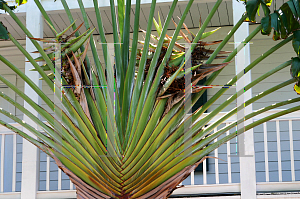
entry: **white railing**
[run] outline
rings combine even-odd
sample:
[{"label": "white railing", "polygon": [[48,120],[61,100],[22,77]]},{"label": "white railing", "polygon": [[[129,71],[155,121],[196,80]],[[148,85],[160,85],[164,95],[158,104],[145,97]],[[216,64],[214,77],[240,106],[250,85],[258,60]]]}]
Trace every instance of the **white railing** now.
[{"label": "white railing", "polygon": [[[296,112],[291,114],[278,118],[262,124],[263,143],[265,172],[265,180],[256,183],[257,185],[257,192],[289,191],[299,191],[300,187],[300,180],[296,182],[295,165],[295,160],[294,141],[296,141],[293,135],[293,124],[298,121],[300,123],[300,112]],[[210,166],[209,171],[206,171],[206,159],[203,163],[203,172],[201,173],[194,172],[182,183],[185,187],[175,190],[174,194],[177,195],[186,194],[217,193],[240,193],[240,183],[236,178],[234,184],[232,177],[232,156],[235,151],[232,151],[233,140],[227,142],[225,146],[216,150],[209,155],[219,158],[222,153],[227,153],[221,157],[227,162],[217,159],[209,159]],[[288,123],[288,144],[290,160],[290,165],[289,172],[291,176],[291,180],[289,181],[283,180],[283,171],[282,164],[283,166],[282,155],[282,140],[280,136],[283,131],[281,127],[281,122],[285,122]],[[277,171],[274,173],[278,173],[278,180],[274,180],[270,181],[271,172],[269,166],[270,162],[270,158],[268,146],[270,142],[270,134],[268,140],[268,123],[275,123],[275,129],[276,137],[271,140],[276,140]],[[220,182],[220,171],[227,170],[227,182],[224,184],[224,177],[222,185]],[[254,118],[254,121],[279,111],[281,110],[274,110]],[[226,126],[237,119],[235,115],[225,122]],[[222,117],[225,113],[220,113],[212,122]],[[208,178],[213,178],[214,183],[208,183]],[[197,178],[202,179],[202,183],[201,184]],[[296,160],[300,160],[300,157],[296,158]],[[225,134],[228,135],[229,131]],[[217,132],[217,129],[213,130]],[[284,148],[287,148],[286,144]],[[298,175],[298,180],[300,179]],[[295,129],[294,133],[296,133]]]},{"label": "white railing", "polygon": [[[262,150],[264,166],[264,180],[257,183],[257,192],[280,191],[298,191],[300,188],[300,181],[295,181],[300,179],[296,171],[300,169],[296,167],[295,163],[300,157],[295,156],[294,146],[295,138],[295,123],[300,120],[300,114],[297,112],[287,116],[281,117],[261,125],[261,132],[259,132],[263,140],[259,144],[263,146]],[[209,155],[218,157],[226,161],[215,159],[203,160],[203,172],[193,172],[183,183],[185,187],[175,190],[174,194],[188,194],[223,193],[227,192],[234,193],[240,193],[240,182],[238,177],[239,171],[237,171],[239,164],[238,158],[231,155],[235,155],[235,140],[231,140]],[[11,192],[12,196],[16,190],[17,160],[17,135],[3,127],[0,127],[0,193],[0,198],[7,198],[7,193],[2,192]],[[42,196],[44,194],[57,194],[61,196],[65,194],[64,199],[75,195],[71,181],[66,189],[66,187],[63,174],[59,168],[52,165],[50,157],[45,157],[41,159],[45,168],[39,168],[46,173],[44,189],[43,187],[37,194]],[[287,155],[282,155],[283,149],[287,154],[287,146],[282,145],[282,141],[280,136],[283,130],[281,126],[284,121],[288,128],[283,129],[288,133],[289,138],[284,142],[289,144],[288,149],[290,165],[289,170],[292,179],[288,182],[283,179],[284,175],[283,163],[287,161],[282,159]],[[276,143],[277,172],[278,181],[270,180],[274,172],[270,168],[270,138],[273,138],[271,142]],[[12,164],[10,169],[12,173],[7,176],[5,166],[7,158]],[[269,123],[275,123],[275,131],[272,129],[275,136],[268,135],[270,132]],[[235,120],[234,116],[228,120],[222,125],[228,125]],[[55,172],[55,188],[51,187],[51,182]],[[10,183],[11,190],[5,190],[6,183]],[[261,116],[264,117],[278,111],[271,111]],[[213,120],[216,120],[226,113],[222,113]],[[12,136],[9,143],[6,142],[8,136]],[[4,178],[9,175],[12,179],[8,180]],[[21,127],[17,124],[12,124],[16,127]],[[209,171],[206,171],[207,164],[209,167]],[[254,120],[260,119],[262,117],[256,117]],[[227,135],[232,132],[227,131]],[[11,150],[9,153],[5,150]],[[297,131],[300,131],[297,126]],[[8,147],[9,144],[13,146]]]},{"label": "white railing", "polygon": [[[291,182],[295,182],[296,180],[295,169],[295,160],[294,141],[298,141],[299,140],[295,140],[293,134],[296,133],[296,129],[293,127],[293,123],[295,124],[300,122],[300,115],[298,111],[297,113],[282,117],[271,121],[271,122],[275,122],[276,136],[276,144],[278,175],[278,182],[283,182],[283,171],[282,164],[283,166],[282,150],[283,152],[282,146],[288,147],[284,145],[282,145],[282,143],[281,134],[285,131],[280,124],[280,122],[287,124],[288,128],[287,130],[288,134],[288,141],[285,142],[286,145],[288,144],[289,155],[290,161],[289,159],[290,165],[289,172],[291,176]],[[267,123],[263,123],[263,141],[264,149],[265,177],[265,182],[270,182],[269,156],[269,152],[268,145],[270,136],[268,140],[268,127]],[[296,159],[299,160],[299,158]]]},{"label": "white railing", "polygon": [[[59,190],[57,191],[66,190],[73,190],[74,188],[74,187],[73,183],[69,180],[65,180],[63,181],[68,181],[69,186],[67,188],[65,185],[63,189],[62,185],[63,183],[62,175],[64,175],[62,172],[56,165],[51,168],[50,165],[52,161],[52,166],[54,162],[48,155],[47,155],[42,152],[40,153],[40,157],[42,156],[46,156],[46,178],[45,180],[46,182],[44,187],[42,186],[39,187],[39,190],[42,191]],[[50,184],[50,179],[51,177],[55,177],[53,178],[58,180],[57,181],[54,186],[51,187]],[[58,176],[53,176],[53,174],[51,176],[51,171],[57,171],[57,175]],[[40,172],[44,172],[44,168],[40,168]],[[43,178],[42,180],[40,176],[40,181],[43,181]],[[43,162],[42,157],[40,161]],[[56,174],[56,172],[53,173],[55,174]],[[54,181],[56,181],[55,179]]]}]

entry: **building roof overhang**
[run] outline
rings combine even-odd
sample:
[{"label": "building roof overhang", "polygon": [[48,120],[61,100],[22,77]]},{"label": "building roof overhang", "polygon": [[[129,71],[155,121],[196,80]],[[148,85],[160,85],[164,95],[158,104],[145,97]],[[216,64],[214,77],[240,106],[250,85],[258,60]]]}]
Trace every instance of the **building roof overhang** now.
[{"label": "building roof overhang", "polygon": [[[204,21],[217,0],[195,0],[186,18],[185,22],[188,28],[199,28],[199,21]],[[66,13],[65,12],[60,1],[53,2],[53,0],[41,0],[42,4],[56,27],[60,31],[66,28],[70,23]],[[215,27],[233,25],[232,12],[232,0],[224,0],[221,4],[208,26]],[[3,12],[0,12],[0,19],[16,39],[25,39],[25,35],[22,31],[10,16]],[[110,14],[109,0],[100,0],[99,6],[103,22],[104,29],[106,34],[111,34],[113,30],[112,29]],[[172,1],[170,0],[157,0],[157,4],[155,14],[155,18],[158,19],[158,12],[160,14],[162,21],[164,21],[170,8]],[[95,35],[99,34],[92,0],[84,0],[84,4],[89,21],[92,28],[96,27]],[[142,0],[140,20],[140,28],[145,30],[148,23],[148,19],[151,0]],[[77,26],[83,22],[82,16],[78,6],[77,1],[72,0],[68,0],[69,6],[71,10],[73,17],[76,21]],[[181,17],[182,13],[187,5],[187,0],[179,0],[173,15],[174,20],[178,21],[177,17]],[[26,4],[17,8],[15,12],[24,24],[26,23]],[[43,32],[45,38],[49,37],[53,37],[53,33],[46,23],[44,22],[44,28]],[[131,24],[133,24],[135,11],[133,7],[131,10]],[[175,29],[174,23],[170,23],[168,29]],[[80,32],[84,32],[86,27],[81,27]],[[154,24],[152,29],[155,30]],[[151,20],[149,23],[153,23]]]}]

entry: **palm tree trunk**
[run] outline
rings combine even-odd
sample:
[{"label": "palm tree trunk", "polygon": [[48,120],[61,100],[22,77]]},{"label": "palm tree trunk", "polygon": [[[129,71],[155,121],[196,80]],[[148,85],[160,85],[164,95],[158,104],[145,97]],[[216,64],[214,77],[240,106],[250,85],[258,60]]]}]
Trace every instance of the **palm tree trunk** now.
[{"label": "palm tree trunk", "polygon": [[76,189],[77,199],[128,199],[132,198],[143,199],[166,199],[178,188],[180,188],[179,184],[189,176],[191,172],[195,170],[197,166],[205,160],[211,156],[206,156],[196,163],[192,165],[187,167],[160,185],[149,192],[142,195],[133,197],[132,193],[126,194],[124,189],[124,194],[120,195],[116,195],[113,193],[111,193],[111,196],[105,194],[99,191],[93,187],[89,185],[79,178],[72,172],[64,166],[58,158],[53,155],[50,150],[50,154],[52,154],[53,158],[60,169],[67,175],[68,175],[72,183],[75,185]]}]

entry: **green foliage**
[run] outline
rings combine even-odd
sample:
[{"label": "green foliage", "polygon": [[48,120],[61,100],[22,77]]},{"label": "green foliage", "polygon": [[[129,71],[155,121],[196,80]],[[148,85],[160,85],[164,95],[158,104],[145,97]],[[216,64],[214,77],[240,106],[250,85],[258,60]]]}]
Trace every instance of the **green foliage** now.
[{"label": "green foliage", "polygon": [[270,13],[270,11],[268,7],[271,5],[272,1],[273,0],[251,0],[247,1],[245,0],[246,4],[246,10],[248,15],[248,19],[251,21],[255,22],[255,20],[257,12],[259,14],[260,7],[262,7],[263,11],[265,16],[268,16]]},{"label": "green foliage", "polygon": [[292,77],[298,79],[296,80],[300,81],[300,61],[299,57],[295,57],[293,58],[292,58],[291,73]]},{"label": "green foliage", "polygon": [[[189,0],[172,36],[166,34],[168,26],[172,19],[178,0],[173,1],[166,19],[163,24],[160,17],[154,23],[158,33],[158,37],[151,34],[152,24],[148,23],[145,32],[145,40],[140,42],[144,47],[138,50],[139,21],[141,0],[136,0],[133,33],[131,38],[129,26],[131,9],[131,0],[118,0],[117,13],[115,2],[111,0],[111,21],[113,28],[114,57],[109,57],[110,51],[105,35],[97,0],[93,0],[102,47],[104,60],[100,61],[98,52],[92,35],[93,31],[89,23],[82,0],[78,0],[86,32],[80,35],[66,0],[61,0],[70,21],[70,26],[60,33],[56,29],[39,1],[34,0],[54,35],[54,39],[33,38],[31,34],[18,18],[2,0],[0,5],[17,23],[37,49],[41,56],[35,60],[3,27],[3,39],[7,35],[33,66],[56,96],[59,96],[64,110],[60,108],[16,66],[0,55],[0,60],[9,67],[29,85],[43,100],[50,112],[42,108],[15,86],[0,75],[0,80],[9,87],[40,114],[45,123],[2,92],[0,96],[15,106],[39,126],[46,134],[37,131],[30,125],[1,109],[0,112],[9,117],[34,134],[38,140],[0,120],[0,124],[19,134],[50,155],[78,188],[77,194],[90,198],[167,198],[179,183],[193,171],[206,155],[237,135],[273,118],[299,110],[299,105],[274,114],[250,124],[241,129],[214,142],[215,139],[244,121],[244,118],[214,132],[213,130],[242,108],[279,89],[299,81],[299,58],[294,58],[281,64],[262,75],[231,96],[207,115],[202,114],[215,103],[229,88],[222,88],[201,107],[189,116],[186,111],[188,107],[184,98],[190,97],[192,106],[200,98],[205,89],[201,88],[191,88],[190,96],[184,92],[185,87],[175,90],[172,84],[183,82],[189,73],[193,74],[193,84],[207,75],[206,84],[212,84],[226,65],[231,61],[244,45],[240,45],[231,52],[221,51],[247,17],[245,13],[223,40],[211,42],[200,41],[216,31],[205,32],[206,28],[222,1],[218,0],[197,33],[191,33],[185,25],[184,21],[194,1]],[[271,30],[275,30],[275,39],[283,38],[283,40],[268,50],[250,64],[239,74],[230,78],[228,84],[233,85],[246,73],[274,52],[292,40],[295,50],[299,56],[299,39],[295,17],[287,17],[291,15],[299,16],[299,4],[293,8],[289,3],[284,4],[275,14],[270,14],[267,7],[272,2],[259,0],[246,2],[249,19],[255,20],[255,15],[261,6],[266,16],[263,21],[243,42],[247,43],[262,30],[264,34],[269,34]],[[245,92],[271,75],[289,66],[292,62],[291,72],[293,79],[282,82],[253,97],[240,106],[232,109],[216,122],[210,122],[214,117]],[[298,102],[300,97],[270,105],[256,112],[245,115],[246,120],[266,111],[288,104]],[[191,50],[192,69],[184,71],[185,61],[190,58],[181,45],[176,42],[181,38],[192,45]],[[37,41],[61,43],[61,59],[56,59],[57,50],[52,46],[43,49]],[[64,87],[60,88],[55,83],[55,64],[58,60],[62,67],[61,81]],[[148,21],[153,21],[156,1],[151,2]],[[89,45],[95,62],[93,66],[86,55]],[[221,57],[226,59],[220,64],[213,64],[213,61]],[[64,35],[70,28],[74,29],[70,36]],[[215,50],[205,47],[213,44],[218,46]],[[182,34],[182,25],[189,35]],[[36,61],[46,61],[41,67]],[[297,83],[294,90],[299,91],[299,83]],[[128,46],[132,37],[132,45]],[[185,124],[191,124],[186,129]],[[156,43],[151,43],[152,38]]]},{"label": "green foliage", "polygon": [[8,34],[7,28],[4,26],[2,22],[0,22],[0,39],[8,40],[9,39]]},{"label": "green foliage", "polygon": [[299,19],[300,14],[299,1],[297,0],[290,0],[282,5],[279,9],[275,10],[274,13],[270,13],[270,9],[267,7],[271,5],[272,1],[256,0],[246,1],[246,8],[248,17],[251,21],[255,21],[256,15],[258,13],[260,5],[263,9],[265,17],[261,20],[262,28],[263,26],[262,33],[263,34],[269,35],[273,28],[273,39],[275,40],[287,38],[291,34],[300,28]]},{"label": "green foliage", "polygon": [[[19,6],[23,4],[26,4],[28,0],[15,0],[15,3]],[[5,10],[3,6],[4,4],[7,5],[8,5],[6,1],[2,0],[0,0],[0,10]],[[13,10],[17,8],[17,6],[7,6],[12,10]]]},{"label": "green foliage", "polygon": [[292,59],[292,63],[290,71],[293,78],[297,79],[297,82],[294,87],[294,89],[299,95],[299,87],[300,83],[299,76],[299,69],[300,32],[300,2],[297,0],[290,0],[282,5],[279,9],[270,14],[269,8],[266,6],[269,6],[271,2],[266,3],[265,1],[259,0],[255,0],[251,1],[247,1],[246,6],[248,17],[251,21],[255,21],[256,14],[260,5],[262,6],[264,11],[265,17],[261,21],[262,28],[261,32],[265,35],[269,35],[273,29],[273,40],[286,39],[289,35],[293,34],[292,46],[298,57]]},{"label": "green foliage", "polygon": [[5,10],[4,7],[4,5],[6,5],[12,10],[16,9],[18,7],[14,6],[8,6],[6,1],[2,0],[0,0],[0,10]]},{"label": "green foliage", "polygon": [[297,94],[300,94],[300,58],[298,57],[294,57],[293,59],[292,57],[292,62],[290,72],[292,77],[296,79],[297,81],[298,82],[294,85],[294,89]]},{"label": "green foliage", "polygon": [[293,39],[292,43],[294,50],[298,56],[299,58],[300,54],[299,56],[300,46],[300,31],[298,30],[294,32],[293,35]]},{"label": "green foliage", "polygon": [[15,1],[18,5],[19,6],[23,4],[26,4],[28,0],[15,0]]},{"label": "green foliage", "polygon": [[299,81],[298,83],[294,85],[294,89],[297,94],[300,94],[300,85],[299,87],[300,83]]},{"label": "green foliage", "polygon": [[289,0],[289,1],[283,4],[279,9],[274,11],[274,13],[266,15],[262,20],[261,22],[263,27],[262,32],[264,34],[270,35],[268,34],[270,34],[272,29],[273,29],[273,39],[276,40],[283,38],[286,38],[295,31],[299,29],[300,28],[299,19],[299,1],[297,0]]}]

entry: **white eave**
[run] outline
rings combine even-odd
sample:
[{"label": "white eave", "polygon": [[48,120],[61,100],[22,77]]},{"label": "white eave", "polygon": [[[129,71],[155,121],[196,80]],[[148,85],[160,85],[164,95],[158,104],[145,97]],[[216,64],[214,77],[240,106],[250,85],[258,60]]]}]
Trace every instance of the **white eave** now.
[{"label": "white eave", "polygon": [[[193,5],[186,17],[185,23],[190,28],[198,28],[200,16],[202,21],[204,20],[212,8],[216,0],[195,0]],[[55,1],[53,0],[41,0],[42,4],[56,27],[60,31],[67,27],[70,23],[68,18],[61,4],[60,0]],[[225,0],[221,4],[217,12],[210,22],[208,26],[213,27],[227,26],[233,24],[232,15],[232,2],[229,0]],[[25,35],[22,31],[10,16],[3,12],[0,15],[0,19],[16,39],[25,39]],[[99,4],[101,15],[103,20],[104,28],[106,34],[112,34],[112,29],[109,2],[108,0],[100,0]],[[159,11],[162,21],[166,18],[172,2],[171,0],[157,0],[155,15],[156,20]],[[146,29],[148,22],[149,11],[151,0],[142,0],[140,20],[140,29]],[[83,2],[92,28],[96,27],[95,35],[99,34],[92,0],[84,0]],[[76,0],[67,0],[69,6],[73,15],[73,18],[77,20],[76,22],[77,26],[83,22],[82,16]],[[186,6],[187,2],[186,0],[179,0],[173,15],[174,20],[178,21],[177,16],[180,17]],[[15,12],[25,25],[26,4],[17,8]],[[53,37],[53,34],[47,24],[44,22],[44,38]],[[132,7],[131,20],[131,24],[133,24],[135,11]],[[174,24],[170,22],[169,29],[175,29]],[[86,28],[82,27],[79,32],[84,32]],[[153,24],[153,31],[155,28]],[[153,23],[152,21],[148,23]]]},{"label": "white eave", "polygon": [[[56,0],[54,4],[54,0],[41,0],[41,3],[46,11],[57,11],[62,10],[64,9],[61,3],[60,4],[61,0]],[[70,9],[79,9],[79,7],[77,1],[73,0],[66,0]],[[98,3],[99,7],[109,7],[110,5],[110,0],[99,0]],[[85,8],[94,8],[93,0],[85,0],[83,1]],[[26,12],[26,4],[19,7],[14,11],[18,13]],[[174,1],[172,0],[156,0],[157,4],[162,3],[171,3]],[[149,4],[153,1],[151,0],[141,0],[141,4]],[[216,2],[216,0],[197,0],[194,2]],[[184,3],[188,1],[186,0],[178,0],[179,3],[183,2]],[[135,5],[136,1],[137,0],[132,0],[132,4]],[[13,0],[7,0],[8,3],[13,2],[15,1]],[[117,5],[117,0],[115,0],[115,4]],[[0,13],[5,13],[2,11],[0,11]]]}]

